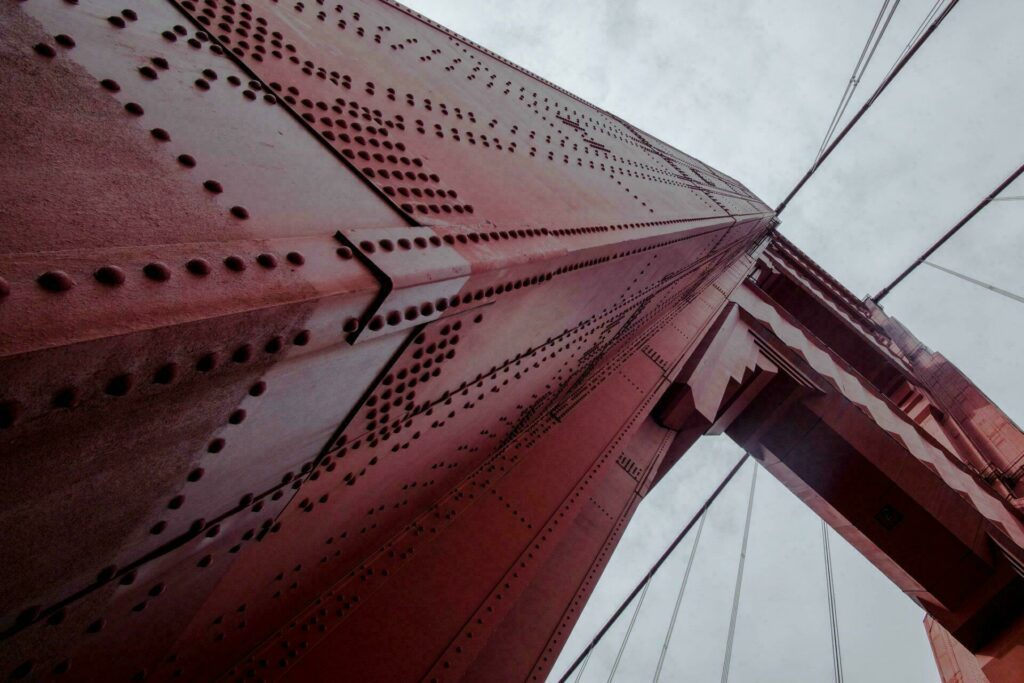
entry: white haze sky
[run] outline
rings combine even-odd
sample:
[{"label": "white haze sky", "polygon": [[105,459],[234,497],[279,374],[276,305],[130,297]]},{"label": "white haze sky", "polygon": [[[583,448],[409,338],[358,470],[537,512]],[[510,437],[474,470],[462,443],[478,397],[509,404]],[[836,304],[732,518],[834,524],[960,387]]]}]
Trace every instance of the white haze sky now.
[{"label": "white haze sky", "polygon": [[[811,162],[882,0],[600,0],[588,1],[406,0],[407,5],[744,182],[771,206],[780,201]],[[970,0],[957,8],[783,215],[782,232],[859,295],[874,294],[1024,160],[1024,40],[1024,1]],[[760,472],[730,682],[827,682],[832,678],[819,523],[816,517],[766,473]],[[1023,415],[1024,306],[924,266],[884,301],[885,308],[928,344],[955,362],[1019,424]],[[846,683],[934,683],[938,678],[921,625],[922,612],[836,535],[832,537]],[[703,439],[642,503],[554,671],[562,672],[738,457],[738,449],[727,439]],[[749,465],[716,505],[707,524],[662,681],[719,681],[750,474]],[[935,262],[1024,295],[1024,201],[994,203],[932,258]],[[690,542],[682,544],[651,589],[615,681],[650,681]],[[851,114],[871,93],[932,5],[934,0],[903,0],[849,110]],[[606,681],[624,627],[619,625],[589,662],[583,681]],[[1024,196],[1024,179],[1005,193]]]}]

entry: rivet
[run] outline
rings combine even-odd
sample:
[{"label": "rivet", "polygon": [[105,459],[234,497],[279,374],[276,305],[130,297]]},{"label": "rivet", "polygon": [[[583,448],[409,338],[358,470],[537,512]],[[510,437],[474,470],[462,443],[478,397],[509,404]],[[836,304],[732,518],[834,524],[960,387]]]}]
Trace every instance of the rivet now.
[{"label": "rivet", "polygon": [[196,258],[189,260],[186,264],[186,269],[192,274],[198,276],[207,276],[211,271],[211,266],[207,260],[200,258]]},{"label": "rivet", "polygon": [[0,277],[0,299],[1,299],[9,295],[11,290],[9,282],[5,278]]},{"label": "rivet", "polygon": [[107,384],[104,390],[108,395],[115,396],[123,396],[130,391],[134,383],[133,376],[129,373],[125,373],[113,377]]},{"label": "rivet", "polygon": [[169,69],[169,63],[165,58],[161,57],[154,57],[150,60],[154,65],[163,70]]},{"label": "rivet", "polygon": [[294,252],[289,252],[286,256],[287,260],[294,265],[299,266],[303,265],[305,262],[304,256],[301,253],[292,251]]},{"label": "rivet", "polygon": [[208,452],[213,453],[218,453],[222,451],[225,445],[225,440],[219,437],[214,439],[209,443],[207,448]]},{"label": "rivet", "polygon": [[243,363],[247,362],[251,359],[253,352],[253,347],[249,344],[244,344],[235,350],[232,355],[232,360],[236,363]]},{"label": "rivet", "polygon": [[[161,128],[155,128],[150,131],[152,136],[157,140],[165,142],[171,140],[170,134],[165,130]],[[181,159],[188,155],[180,155],[179,160],[184,164],[185,162]],[[194,161],[193,163],[190,165],[194,165]],[[190,159],[192,157],[187,157]]]},{"label": "rivet", "polygon": [[34,47],[35,52],[44,57],[51,58],[55,56],[56,54],[55,50],[51,46],[44,43],[37,43]]},{"label": "rivet", "polygon": [[258,381],[249,388],[249,394],[254,397],[262,395],[266,389],[266,383],[262,381]]},{"label": "rivet", "polygon": [[210,84],[204,79],[200,78],[195,81],[195,86],[201,90],[210,90]]},{"label": "rivet", "polygon": [[277,264],[277,258],[273,254],[265,253],[260,253],[256,259],[258,264],[265,268],[270,269],[276,268]]},{"label": "rivet", "polygon": [[136,116],[141,116],[144,114],[144,110],[142,106],[137,103],[133,102],[129,102],[124,105],[125,110],[129,113]]},{"label": "rivet", "polygon": [[5,401],[0,401],[0,429],[9,428],[18,420],[22,413],[23,409],[22,404],[15,400],[7,400]]},{"label": "rivet", "polygon": [[296,345],[301,346],[305,346],[310,340],[310,334],[309,330],[302,330],[294,337],[293,342]]},{"label": "rivet", "polygon": [[352,250],[348,247],[340,247],[336,249],[336,254],[341,258],[347,260],[351,259],[353,255]]},{"label": "rivet", "polygon": [[245,261],[241,257],[235,256],[229,256],[224,259],[224,264],[228,269],[236,272],[240,272],[246,269]]},{"label": "rivet", "polygon": [[37,283],[46,290],[53,292],[62,292],[71,289],[75,284],[74,280],[64,271],[57,270],[45,272],[37,277]]},{"label": "rivet", "polygon": [[200,467],[193,470],[187,475],[187,480],[193,483],[199,481],[205,473],[204,469]]},{"label": "rivet", "polygon": [[168,503],[167,507],[170,509],[177,509],[181,508],[185,501],[185,497],[183,495],[179,495],[172,498]]},{"label": "rivet", "polygon": [[195,167],[197,161],[191,155],[185,154],[180,154],[177,158],[180,164],[189,168]]},{"label": "rivet", "polygon": [[69,408],[77,406],[79,402],[79,392],[76,387],[70,386],[62,389],[55,393],[52,400],[52,404],[56,407],[61,408]]},{"label": "rivet", "polygon": [[218,194],[223,192],[223,188],[221,184],[214,180],[206,180],[203,184],[204,188],[212,193]]},{"label": "rivet", "polygon": [[246,411],[243,409],[237,409],[231,413],[228,420],[230,424],[237,425],[244,421],[247,415]]},{"label": "rivet", "polygon": [[125,271],[115,265],[105,265],[97,269],[92,275],[99,284],[114,287],[125,284]]},{"label": "rivet", "polygon": [[249,213],[244,207],[238,206],[234,206],[230,208],[230,213],[237,218],[245,220],[249,217]]},{"label": "rivet", "polygon": [[108,22],[114,26],[118,28],[124,28],[126,24],[123,18],[117,16],[108,16]]},{"label": "rivet", "polygon": [[159,368],[154,375],[153,382],[159,384],[171,384],[177,377],[179,367],[177,363],[168,363]]},{"label": "rivet", "polygon": [[276,336],[267,341],[264,348],[266,352],[271,354],[279,352],[283,346],[283,340],[281,336]]},{"label": "rivet", "polygon": [[146,65],[139,67],[138,72],[144,77],[151,80],[154,80],[158,78],[158,74],[151,66]]},{"label": "rivet", "polygon": [[164,282],[170,279],[171,275],[171,269],[165,264],[161,262],[152,262],[143,267],[143,272],[146,277],[157,282]]},{"label": "rivet", "polygon": [[218,358],[216,353],[208,353],[203,356],[197,361],[196,368],[199,372],[209,372],[218,366]]}]

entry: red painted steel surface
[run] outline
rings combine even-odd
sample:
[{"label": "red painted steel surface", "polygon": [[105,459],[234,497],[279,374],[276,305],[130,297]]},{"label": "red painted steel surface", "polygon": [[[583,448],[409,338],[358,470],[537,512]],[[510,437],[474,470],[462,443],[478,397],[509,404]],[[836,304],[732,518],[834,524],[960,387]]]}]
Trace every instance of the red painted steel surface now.
[{"label": "red painted steel surface", "polygon": [[[30,0],[0,5],[0,78],[9,99],[0,116],[0,468],[5,486],[0,499],[0,676],[16,679],[113,680],[543,680],[639,501],[702,432],[728,433],[744,443],[834,524],[848,520],[847,536],[960,637],[979,645],[1007,620],[992,604],[1013,604],[1022,531],[1005,482],[977,473],[1006,448],[974,444],[998,433],[1013,442],[1013,425],[999,412],[942,408],[956,398],[915,377],[924,365],[881,311],[871,311],[784,240],[762,249],[774,215],[740,183],[392,2],[319,3],[217,0]],[[882,438],[897,439],[896,466],[874,461],[871,477],[786,460],[766,435],[789,441],[808,418],[823,424],[816,444],[862,465]],[[889,542],[848,504],[863,483],[893,488],[920,508],[922,537]]]}]

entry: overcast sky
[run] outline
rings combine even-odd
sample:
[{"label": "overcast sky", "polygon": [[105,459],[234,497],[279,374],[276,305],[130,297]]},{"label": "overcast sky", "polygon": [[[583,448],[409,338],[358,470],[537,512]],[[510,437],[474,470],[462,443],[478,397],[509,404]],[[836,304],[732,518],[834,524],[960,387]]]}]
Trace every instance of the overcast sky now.
[{"label": "overcast sky", "polygon": [[[598,0],[576,1],[406,0],[415,9],[744,182],[771,206],[781,200],[811,162],[882,0]],[[1024,160],[1024,40],[1024,3],[1004,0],[963,1],[783,215],[782,232],[859,295],[873,294]],[[758,491],[731,680],[795,682],[831,680],[819,522],[802,504],[762,471]],[[954,361],[1019,424],[1023,415],[1024,305],[923,267],[884,301],[885,307],[931,347]],[[847,683],[933,683],[938,679],[920,623],[922,613],[851,549],[833,535],[842,646]],[[642,504],[555,670],[563,669],[735,460],[739,451],[726,439],[704,439]],[[670,654],[667,680],[718,681],[750,470],[723,496],[708,524]],[[1024,295],[1024,201],[993,204],[932,258],[935,262]],[[671,602],[690,545],[684,544],[653,589],[616,680],[650,680]],[[853,113],[887,71],[935,0],[903,0],[849,110]],[[606,680],[616,644],[595,655],[584,681]],[[1005,194],[1024,195],[1024,179]]]}]

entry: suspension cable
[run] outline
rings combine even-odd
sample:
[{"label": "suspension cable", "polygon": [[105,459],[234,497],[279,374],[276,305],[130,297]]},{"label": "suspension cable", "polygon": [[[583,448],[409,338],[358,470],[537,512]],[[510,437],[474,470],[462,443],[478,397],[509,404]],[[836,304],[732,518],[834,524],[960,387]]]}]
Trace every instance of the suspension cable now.
[{"label": "suspension cable", "polygon": [[[847,108],[857,87],[867,68],[901,0],[896,0],[886,18],[886,12],[891,0],[884,0],[860,55],[831,121],[824,138],[815,157],[815,162],[820,158]],[[878,33],[880,23],[883,29]]]},{"label": "suspension cable", "polygon": [[904,56],[900,59],[892,70],[863,105],[810,168],[775,210],[776,215],[780,215],[789,203],[817,170],[831,154],[889,85],[893,81],[949,14],[954,7],[958,4],[959,0],[950,0],[950,2]]},{"label": "suspension cable", "polygon": [[1022,164],[949,230],[931,246],[888,285],[878,292],[872,299],[875,303],[879,302],[932,254],[937,250],[998,196],[1005,189],[1024,172],[1024,164]]},{"label": "suspension cable", "polygon": [[750,457],[750,453],[745,453],[734,466],[698,510],[628,596],[620,605],[560,679],[558,683],[565,683],[573,672],[577,669],[632,601],[638,595],[691,529],[733,478],[742,466]]},{"label": "suspension cable", "polygon": [[924,261],[924,264],[984,288],[1001,295],[1019,302],[1024,303],[1024,297],[968,276],[948,268],[939,265],[929,261]]},{"label": "suspension cable", "polygon": [[721,679],[722,683],[728,682],[736,626],[737,622],[739,601],[741,592],[743,575],[752,515],[757,473],[757,467],[754,466],[747,508],[746,517],[736,580],[728,635]]},{"label": "suspension cable", "polygon": [[702,513],[691,552],[685,569],[664,641],[652,683],[658,683],[667,654],[671,637],[675,626],[678,614],[697,552],[707,514]]},{"label": "suspension cable", "polygon": [[843,669],[838,624],[835,590],[829,539],[828,527],[824,520],[821,520],[824,560],[826,578],[827,600],[830,624],[830,631],[833,663],[834,683],[843,683]]},{"label": "suspension cable", "polygon": [[587,666],[590,660],[590,655],[594,653],[594,649],[587,653],[587,657],[583,660],[583,666],[580,667],[580,670],[577,674],[577,678],[573,679],[573,683],[580,683],[580,680],[583,679],[583,673]]},{"label": "suspension cable", "polygon": [[892,72],[898,62],[902,58],[925,29],[928,24],[934,17],[939,10],[943,0],[936,0],[931,9],[919,25],[887,73],[887,75]]},{"label": "suspension cable", "polygon": [[647,582],[644,586],[631,619],[625,633],[608,678],[606,683],[612,683],[631,634],[651,583]]}]

